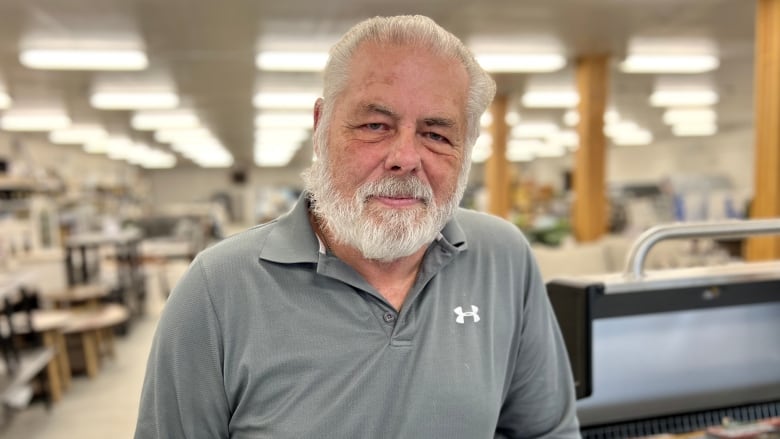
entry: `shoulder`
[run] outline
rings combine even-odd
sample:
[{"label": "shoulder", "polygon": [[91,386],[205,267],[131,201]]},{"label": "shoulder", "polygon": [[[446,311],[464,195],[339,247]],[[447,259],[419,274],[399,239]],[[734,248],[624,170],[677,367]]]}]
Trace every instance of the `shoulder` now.
[{"label": "shoulder", "polygon": [[456,212],[455,218],[458,224],[464,232],[469,249],[470,248],[488,247],[494,249],[508,247],[516,249],[524,249],[528,248],[528,242],[520,229],[509,221],[490,214],[479,212],[472,210],[461,208]]},{"label": "shoulder", "polygon": [[207,265],[231,263],[235,264],[244,261],[256,261],[269,235],[278,221],[274,221],[253,227],[225,238],[199,253],[196,258],[201,264]]}]

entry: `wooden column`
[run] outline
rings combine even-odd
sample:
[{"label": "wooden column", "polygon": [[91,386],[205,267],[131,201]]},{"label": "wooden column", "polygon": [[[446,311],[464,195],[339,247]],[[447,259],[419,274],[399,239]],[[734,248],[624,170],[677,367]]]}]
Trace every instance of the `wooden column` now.
[{"label": "wooden column", "polygon": [[[759,0],[757,3],[755,65],[755,142],[755,179],[754,196],[750,214],[751,218],[780,217],[780,0]],[[749,238],[745,250],[747,260],[780,259],[780,237],[776,236]]]},{"label": "wooden column", "polygon": [[485,182],[488,193],[488,212],[497,216],[508,218],[511,207],[510,182],[509,164],[506,158],[507,135],[508,129],[505,119],[507,108],[507,97],[499,94],[495,99],[490,108],[492,119],[491,131],[492,141],[492,153],[486,164]]},{"label": "wooden column", "polygon": [[580,242],[593,241],[605,234],[607,229],[607,210],[605,176],[606,153],[603,117],[606,107],[608,84],[608,65],[609,57],[605,55],[597,55],[578,59],[576,67],[576,81],[580,99],[578,109],[580,121],[578,125],[579,147],[576,153],[573,174],[574,203],[572,207],[572,226],[575,237]]}]

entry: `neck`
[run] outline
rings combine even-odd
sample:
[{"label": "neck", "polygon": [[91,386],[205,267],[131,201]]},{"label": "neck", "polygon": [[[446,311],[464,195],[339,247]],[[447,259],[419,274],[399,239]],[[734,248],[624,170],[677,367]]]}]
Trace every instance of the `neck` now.
[{"label": "neck", "polygon": [[423,246],[413,254],[390,261],[382,261],[365,258],[359,250],[349,245],[339,243],[325,226],[321,224],[319,219],[310,213],[310,221],[316,233],[329,251],[364,277],[368,283],[378,290],[387,301],[397,309],[400,309],[405,298],[415,281],[425,253],[427,246]]}]

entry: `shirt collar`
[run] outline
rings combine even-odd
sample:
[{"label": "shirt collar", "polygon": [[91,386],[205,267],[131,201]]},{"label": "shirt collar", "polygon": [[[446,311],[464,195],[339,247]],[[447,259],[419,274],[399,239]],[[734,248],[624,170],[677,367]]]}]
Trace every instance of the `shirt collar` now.
[{"label": "shirt collar", "polygon": [[[304,192],[291,210],[276,220],[260,252],[261,259],[282,263],[317,263],[319,250],[324,247],[312,228],[309,218],[309,210],[310,202],[308,193]],[[443,228],[437,240],[441,244],[445,243],[458,251],[466,251],[466,236],[456,218],[452,218]]]}]

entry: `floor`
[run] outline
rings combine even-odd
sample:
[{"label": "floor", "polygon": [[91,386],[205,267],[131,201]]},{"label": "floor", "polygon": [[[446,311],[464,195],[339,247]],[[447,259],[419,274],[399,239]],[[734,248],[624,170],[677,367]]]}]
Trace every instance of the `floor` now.
[{"label": "floor", "polygon": [[15,414],[6,430],[0,432],[0,437],[11,439],[104,439],[110,437],[129,438],[133,436],[144,372],[151,341],[164,300],[157,282],[150,282],[146,316],[135,321],[127,335],[116,338],[116,358],[102,362],[100,374],[95,379],[89,379],[85,376],[74,377],[70,387],[59,402],[48,412],[39,402],[29,408]]}]

